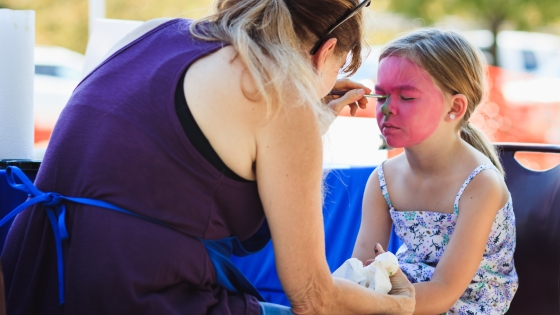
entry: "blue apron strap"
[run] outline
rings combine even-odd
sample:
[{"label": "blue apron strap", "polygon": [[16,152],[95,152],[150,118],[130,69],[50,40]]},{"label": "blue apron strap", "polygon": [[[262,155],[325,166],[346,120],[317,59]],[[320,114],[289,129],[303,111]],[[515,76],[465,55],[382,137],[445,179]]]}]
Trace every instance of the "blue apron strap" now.
[{"label": "blue apron strap", "polygon": [[232,254],[241,257],[253,254],[261,250],[267,245],[271,238],[270,231],[266,219],[265,219],[258,231],[248,239],[242,242],[238,238],[234,236],[227,238],[216,240],[201,240],[204,244],[213,263],[216,274],[218,284],[223,287],[232,292],[241,292],[249,294],[255,297],[262,302],[267,302],[259,292],[230,259]]},{"label": "blue apron strap", "polygon": [[[93,206],[109,209],[139,218],[170,228],[172,227],[162,222],[124,209],[103,201],[91,199],[67,197],[51,192],[45,193],[37,189],[34,185],[20,169],[13,166],[6,167],[6,178],[11,187],[26,192],[31,198],[13,210],[0,220],[0,227],[28,207],[38,203],[44,206],[54,234],[57,258],[59,297],[59,305],[64,304],[64,272],[62,246],[62,241],[69,238],[65,222],[66,208],[63,202],[68,201]],[[17,184],[16,179],[22,183]]]},{"label": "blue apron strap", "polygon": [[228,238],[216,240],[201,240],[205,246],[209,256],[212,261],[216,273],[217,283],[229,291],[246,293],[256,297],[260,301],[265,302],[265,300],[259,292],[230,259],[231,255],[234,251],[238,253],[247,253],[237,237],[233,236]]},{"label": "blue apron strap", "polygon": [[240,242],[241,247],[234,247],[233,254],[239,257],[243,257],[258,252],[264,248],[269,242],[271,238],[271,234],[266,218],[265,218],[259,229],[248,239],[244,241]]},{"label": "blue apron strap", "polygon": [[286,306],[277,304],[262,302],[260,302],[261,315],[296,315],[292,312],[291,308]]},{"label": "blue apron strap", "polygon": [[[39,191],[35,186],[20,169],[14,166],[6,167],[7,182],[14,188],[26,192],[31,198],[13,210],[0,220],[1,226],[30,206],[41,203],[45,208],[48,218],[53,230],[55,241],[57,258],[59,297],[59,305],[64,304],[64,272],[62,242],[69,238],[65,222],[66,208],[64,202],[66,201],[108,209],[130,215],[168,228],[175,229],[169,225],[149,217],[141,215],[103,201],[85,198],[66,197],[56,193]],[[219,240],[202,240],[214,265],[216,271],[218,284],[230,291],[247,293],[254,296],[264,302],[265,300],[258,291],[230,260],[231,253],[237,256],[245,256],[263,249],[270,239],[270,233],[266,220],[256,234],[242,243],[235,236]],[[16,179],[22,183],[16,183]]]}]

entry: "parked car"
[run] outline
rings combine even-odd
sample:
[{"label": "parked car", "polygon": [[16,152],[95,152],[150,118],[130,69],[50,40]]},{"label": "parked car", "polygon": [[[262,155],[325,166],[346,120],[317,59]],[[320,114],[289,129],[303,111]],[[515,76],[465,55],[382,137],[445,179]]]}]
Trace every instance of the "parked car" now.
[{"label": "parked car", "polygon": [[[549,34],[533,32],[510,31],[506,30],[498,33],[497,38],[497,44],[498,66],[503,69],[508,71],[529,73],[537,76],[560,77],[560,36]],[[493,40],[493,36],[491,32],[487,30],[462,31],[462,33],[470,42],[481,49],[485,54],[491,63],[493,64],[489,50]]]}]

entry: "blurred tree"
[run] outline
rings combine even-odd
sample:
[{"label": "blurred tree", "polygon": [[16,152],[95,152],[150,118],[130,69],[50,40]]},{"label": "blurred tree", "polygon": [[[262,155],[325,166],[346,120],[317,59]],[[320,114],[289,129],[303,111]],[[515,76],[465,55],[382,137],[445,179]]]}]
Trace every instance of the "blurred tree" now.
[{"label": "blurred tree", "polygon": [[35,10],[35,17],[36,43],[44,45],[56,45],[65,47],[83,53],[87,42],[87,14],[88,0],[2,0],[2,4],[10,9],[19,10]]},{"label": "blurred tree", "polygon": [[482,20],[485,25],[494,35],[494,40],[490,49],[493,59],[494,64],[498,64],[496,35],[505,22],[512,23],[518,30],[531,30],[550,22],[560,19],[560,0],[408,0],[404,1],[390,1],[389,8],[397,12],[413,17],[421,18],[425,20],[428,25],[446,15],[455,14],[473,18],[478,20]]},{"label": "blurred tree", "polygon": [[[0,7],[18,10],[34,10],[36,14],[36,43],[42,45],[59,45],[83,53],[85,52],[88,39],[88,0],[0,0]],[[174,17],[197,18],[204,16],[210,11],[213,0],[106,0],[107,18],[118,19],[139,20],[143,21],[155,18],[166,17]]]},{"label": "blurred tree", "polygon": [[176,17],[199,18],[204,16],[210,12],[214,0],[161,0],[157,1],[149,0],[106,0],[107,10],[107,17],[117,19],[140,20],[147,20],[162,17]]}]

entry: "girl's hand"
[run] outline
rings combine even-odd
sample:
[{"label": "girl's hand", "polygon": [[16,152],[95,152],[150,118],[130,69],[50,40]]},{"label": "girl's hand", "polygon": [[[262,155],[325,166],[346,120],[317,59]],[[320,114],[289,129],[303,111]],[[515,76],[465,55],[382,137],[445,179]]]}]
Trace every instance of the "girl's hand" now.
[{"label": "girl's hand", "polygon": [[382,246],[378,243],[376,243],[374,247],[374,257],[373,259],[369,259],[365,262],[364,266],[367,266],[374,262],[376,257],[381,254],[385,252]]},{"label": "girl's hand", "polygon": [[[411,315],[415,308],[415,290],[413,286],[409,281],[404,273],[399,268],[397,272],[392,276],[390,278],[392,288],[388,295],[390,295],[401,298],[401,303],[403,303],[404,309],[408,311]],[[375,257],[385,252],[382,247],[378,242],[374,247],[375,253]],[[371,264],[375,259],[366,260],[365,266]]]},{"label": "girl's hand", "polygon": [[371,93],[371,89],[368,88],[362,84],[346,79],[338,79],[333,88],[337,90],[348,91],[347,93],[341,96],[335,95],[327,95],[326,97],[327,105],[338,115],[346,105],[350,106],[350,111],[352,116],[355,116],[358,108],[365,109],[368,102],[364,95]]}]

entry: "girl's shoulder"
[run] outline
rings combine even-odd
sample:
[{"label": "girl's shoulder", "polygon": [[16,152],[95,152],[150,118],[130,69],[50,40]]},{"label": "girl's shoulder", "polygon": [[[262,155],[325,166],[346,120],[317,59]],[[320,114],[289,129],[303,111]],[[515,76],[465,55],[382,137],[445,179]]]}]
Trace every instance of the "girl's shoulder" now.
[{"label": "girl's shoulder", "polygon": [[509,191],[505,183],[504,177],[496,167],[491,163],[485,163],[476,167],[467,178],[464,184],[464,195],[468,195],[477,194],[477,192],[486,191],[493,191],[501,196],[504,204],[509,197]]},{"label": "girl's shoulder", "polygon": [[511,196],[505,182],[503,175],[490,161],[483,163],[475,167],[473,171],[468,176],[458,192],[454,205],[455,211],[461,214],[460,217],[465,215],[472,216],[477,216],[484,215],[490,218],[494,218],[500,210],[505,208],[511,200]]},{"label": "girl's shoulder", "polygon": [[505,183],[504,176],[498,168],[494,165],[490,159],[481,152],[476,149],[471,147],[470,149],[472,153],[468,164],[471,170],[469,176],[465,179],[465,184],[469,184],[465,188],[464,194],[477,194],[476,191],[493,191],[500,196],[501,196],[502,204],[505,204],[509,198],[509,191]]},{"label": "girl's shoulder", "polygon": [[381,172],[386,173],[393,174],[397,174],[401,173],[406,166],[408,162],[407,163],[406,157],[404,153],[402,153],[398,155],[384,161],[379,167]]}]

